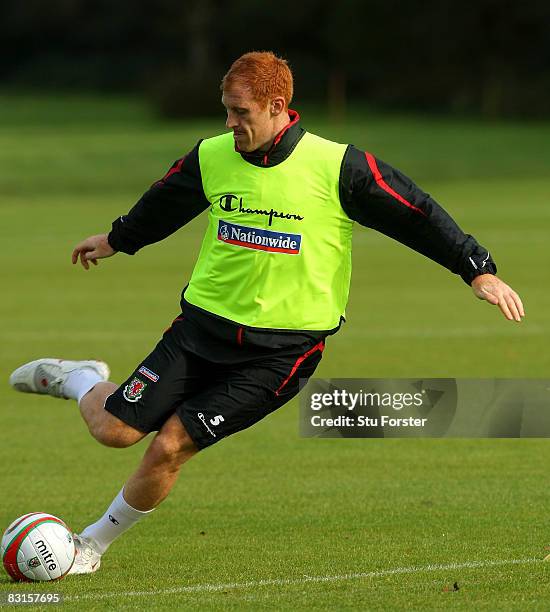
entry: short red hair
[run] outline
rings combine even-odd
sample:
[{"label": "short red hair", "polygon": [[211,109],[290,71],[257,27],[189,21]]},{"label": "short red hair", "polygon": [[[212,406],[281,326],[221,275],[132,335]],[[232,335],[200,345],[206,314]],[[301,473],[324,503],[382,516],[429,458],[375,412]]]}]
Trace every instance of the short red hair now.
[{"label": "short red hair", "polygon": [[277,96],[283,97],[285,101],[285,110],[287,110],[293,95],[293,76],[286,60],[269,51],[261,52],[247,52],[235,61],[222,79],[221,87],[222,91],[233,83],[238,82],[249,87],[256,102],[265,107],[269,100]]}]

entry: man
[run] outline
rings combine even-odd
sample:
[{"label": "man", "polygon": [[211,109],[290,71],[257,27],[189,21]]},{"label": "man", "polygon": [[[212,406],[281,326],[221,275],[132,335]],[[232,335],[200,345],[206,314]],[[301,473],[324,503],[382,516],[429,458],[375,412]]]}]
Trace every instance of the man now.
[{"label": "man", "polygon": [[519,296],[495,275],[496,267],[488,252],[461,229],[437,203],[399,172],[368,153],[314,136],[301,127],[298,113],[288,108],[293,94],[292,75],[285,61],[268,52],[246,54],[235,61],[221,83],[229,133],[199,142],[188,155],[175,162],[166,175],[151,187],[128,214],[114,221],[110,233],[89,237],[75,247],[71,259],[85,268],[120,251],[129,254],[166,237],[209,208],[209,225],[189,284],[182,293],[182,311],[154,349],[121,386],[108,381],[109,369],[103,362],[41,359],[22,366],[11,375],[11,384],[18,390],[75,399],[93,437],[106,446],[127,447],[158,430],[139,466],[99,521],[75,536],[78,553],[72,573],[89,573],[99,569],[101,556],[115,538],[159,505],[176,481],[181,466],[198,451],[256,422],[297,395],[299,379],[311,377],[321,359],[326,337],[338,331],[343,320],[350,280],[353,220],[389,235],[460,275],[478,297],[498,306],[507,319],[518,321],[525,315]]}]

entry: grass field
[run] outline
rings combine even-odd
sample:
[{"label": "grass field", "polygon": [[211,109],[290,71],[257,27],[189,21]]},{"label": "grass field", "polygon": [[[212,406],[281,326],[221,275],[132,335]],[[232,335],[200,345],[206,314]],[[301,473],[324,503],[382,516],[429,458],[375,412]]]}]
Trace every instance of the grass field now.
[{"label": "grass field", "polygon": [[[99,573],[51,584],[13,585],[0,576],[0,592],[63,592],[69,609],[278,609],[365,609],[548,610],[550,565],[540,562],[550,545],[548,474],[550,443],[544,440],[324,440],[299,438],[296,400],[256,426],[221,443],[190,461],[170,497],[153,515],[111,546]],[[107,230],[114,218],[127,211],[142,192],[200,138],[223,131],[223,113],[218,122],[159,123],[140,104],[125,100],[61,99],[0,96],[0,236],[2,249],[0,431],[0,529],[25,512],[46,511],[61,516],[77,531],[100,515],[139,461],[147,443],[123,451],[104,448],[90,438],[73,402],[13,393],[6,382],[13,368],[38,356],[99,357],[110,363],[115,381],[122,381],[151,348],[178,310],[179,293],[191,273],[205,221],[201,217],[167,240],[132,257],[120,255],[87,272],[70,265],[70,252],[79,239]],[[321,135],[364,147],[409,174],[449,210],[463,228],[491,250],[501,274],[523,297],[528,318],[520,325],[505,321],[495,308],[477,300],[458,277],[386,238],[357,226],[354,239],[354,270],[347,324],[328,344],[318,377],[507,377],[550,378],[549,333],[550,123],[508,124],[409,116],[352,115],[345,125],[325,124],[322,115],[302,112],[305,127]]]}]

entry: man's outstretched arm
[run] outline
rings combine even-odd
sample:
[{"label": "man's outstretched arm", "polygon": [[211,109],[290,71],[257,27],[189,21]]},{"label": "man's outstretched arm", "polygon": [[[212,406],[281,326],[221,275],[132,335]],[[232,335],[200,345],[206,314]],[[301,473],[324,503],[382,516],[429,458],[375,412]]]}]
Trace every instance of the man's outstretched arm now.
[{"label": "man's outstretched arm", "polygon": [[72,262],[77,264],[78,258],[85,269],[89,269],[89,261],[96,265],[98,259],[111,256],[119,251],[132,255],[144,246],[160,241],[176,231],[210,206],[203,190],[198,155],[199,143],[184,157],[176,161],[164,177],[155,183],[150,188],[127,214],[116,219],[109,234],[102,234],[90,237],[78,244],[73,251]]},{"label": "man's outstretched arm", "polygon": [[473,236],[465,234],[445,210],[427,194],[417,187],[408,177],[372,155],[350,145],[343,162],[340,186],[340,198],[344,209],[351,219],[391,237],[444,266],[461,277],[473,290],[476,296],[498,306],[507,319],[519,321],[524,314],[523,304],[517,293],[495,275],[497,268],[488,251],[478,243]]}]

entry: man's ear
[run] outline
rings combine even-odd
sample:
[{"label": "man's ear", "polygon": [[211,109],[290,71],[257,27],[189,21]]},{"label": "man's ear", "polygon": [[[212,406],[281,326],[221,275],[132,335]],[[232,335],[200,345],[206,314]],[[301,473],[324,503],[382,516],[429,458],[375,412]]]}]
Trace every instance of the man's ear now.
[{"label": "man's ear", "polygon": [[270,111],[272,116],[276,116],[280,114],[284,111],[285,107],[285,102],[284,97],[280,96],[271,100],[270,107]]}]

